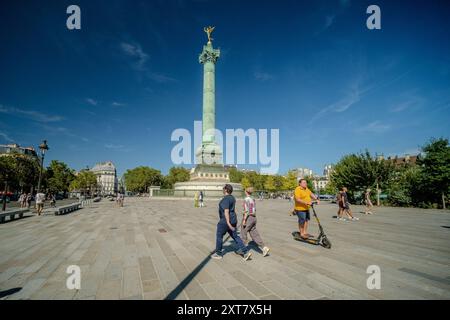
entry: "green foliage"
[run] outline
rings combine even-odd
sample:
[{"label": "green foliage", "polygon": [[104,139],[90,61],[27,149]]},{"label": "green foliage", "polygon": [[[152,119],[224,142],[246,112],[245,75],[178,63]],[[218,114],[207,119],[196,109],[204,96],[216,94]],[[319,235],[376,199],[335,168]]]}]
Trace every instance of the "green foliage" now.
[{"label": "green foliage", "polygon": [[244,189],[250,187],[251,185],[251,184],[250,180],[246,177],[244,176],[240,182],[242,186]]},{"label": "green foliage", "polygon": [[271,192],[277,191],[276,190],[275,180],[274,176],[270,175],[265,179],[264,188],[264,190]]},{"label": "green foliage", "polygon": [[417,204],[418,200],[421,198],[420,193],[421,168],[415,165],[411,165],[406,167],[398,168],[392,175],[391,180],[387,188],[388,199],[388,203],[395,206],[409,206]]},{"label": "green foliage", "polygon": [[229,174],[230,182],[236,183],[240,183],[244,176],[244,173],[240,171],[239,171],[235,168],[231,168],[227,171],[229,171]]},{"label": "green foliage", "polygon": [[53,193],[62,192],[66,193],[69,189],[71,183],[75,178],[74,172],[64,163],[56,160],[52,160],[46,172],[45,176],[46,182],[46,186],[49,191]]},{"label": "green foliage", "polygon": [[71,182],[69,188],[72,191],[80,191],[86,193],[89,191],[90,194],[97,186],[97,179],[94,173],[90,171],[86,170],[81,170],[75,177]]},{"label": "green foliage", "polygon": [[388,184],[390,176],[394,172],[394,167],[391,162],[377,159],[371,155],[367,150],[366,153],[345,155],[335,166],[333,172],[331,175],[331,180],[332,184],[340,189],[344,186],[348,188],[350,198],[352,198],[355,192],[364,191],[368,188],[374,188],[378,182],[378,187],[382,189]]},{"label": "green foliage", "polygon": [[0,183],[3,188],[6,180],[8,183],[8,189],[12,191],[21,191],[23,190],[30,191],[33,186],[36,185],[39,177],[40,165],[38,159],[32,157],[12,154],[10,155],[0,157]]},{"label": "green foliage", "polygon": [[160,171],[146,166],[141,166],[136,168],[128,170],[126,172],[124,175],[125,183],[127,190],[133,192],[139,192],[143,193],[148,192],[148,188],[151,186],[160,186],[163,182],[164,178]]},{"label": "green foliage", "polygon": [[172,167],[169,171],[168,175],[164,177],[162,185],[163,189],[171,189],[173,188],[175,183],[189,181],[190,177],[190,172],[188,169],[181,167]]},{"label": "green foliage", "polygon": [[322,194],[334,195],[337,194],[338,190],[338,189],[334,184],[334,183],[330,181],[326,186],[326,187],[321,189],[320,192]]},{"label": "green foliage", "polygon": [[422,149],[424,156],[418,159],[418,165],[421,166],[422,172],[422,185],[427,191],[427,202],[443,204],[443,198],[448,198],[450,194],[450,148],[448,139],[444,139],[433,139],[426,145]]},{"label": "green foliage", "polygon": [[294,171],[289,171],[283,181],[282,189],[287,191],[288,190],[294,190],[298,185],[297,177]]}]

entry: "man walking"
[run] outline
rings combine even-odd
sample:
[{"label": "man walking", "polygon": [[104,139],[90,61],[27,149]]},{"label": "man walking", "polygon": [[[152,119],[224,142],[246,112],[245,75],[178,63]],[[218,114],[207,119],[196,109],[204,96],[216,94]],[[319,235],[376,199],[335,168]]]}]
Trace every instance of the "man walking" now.
[{"label": "man walking", "polygon": [[259,247],[262,251],[263,257],[267,256],[270,250],[267,246],[265,246],[263,241],[259,233],[256,228],[257,221],[256,216],[256,203],[254,199],[253,199],[251,195],[253,192],[253,188],[250,187],[245,189],[246,197],[243,204],[244,208],[244,214],[241,226],[241,237],[245,244],[247,244],[247,233],[249,233],[252,239]]},{"label": "man walking", "polygon": [[317,201],[318,204],[320,202],[317,196],[312,193],[310,189],[308,189],[306,179],[300,179],[299,184],[296,188],[294,192],[294,201],[295,205],[294,210],[295,214],[298,216],[298,220],[300,235],[305,240],[313,236],[307,233],[308,225],[310,219],[310,215],[309,208],[312,203],[312,199]]},{"label": "man walking", "polygon": [[37,212],[39,216],[42,214],[44,206],[45,198],[46,197],[45,194],[40,191],[40,192],[37,193],[35,198],[36,202],[36,206]]}]

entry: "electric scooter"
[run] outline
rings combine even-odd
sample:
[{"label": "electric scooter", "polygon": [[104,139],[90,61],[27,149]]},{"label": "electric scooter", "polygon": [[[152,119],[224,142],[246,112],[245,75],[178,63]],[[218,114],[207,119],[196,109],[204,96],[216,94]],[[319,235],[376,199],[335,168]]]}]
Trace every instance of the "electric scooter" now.
[{"label": "electric scooter", "polygon": [[[316,238],[311,238],[305,239],[300,236],[300,232],[296,231],[292,232],[292,236],[293,236],[295,240],[315,245],[320,245],[324,247],[325,248],[330,249],[331,247],[331,243],[325,234],[323,229],[320,223],[320,221],[315,211],[314,206],[317,202],[313,202],[311,205],[312,211],[313,209],[313,214],[318,224],[319,230],[319,236]],[[295,214],[293,210],[291,215]]]}]

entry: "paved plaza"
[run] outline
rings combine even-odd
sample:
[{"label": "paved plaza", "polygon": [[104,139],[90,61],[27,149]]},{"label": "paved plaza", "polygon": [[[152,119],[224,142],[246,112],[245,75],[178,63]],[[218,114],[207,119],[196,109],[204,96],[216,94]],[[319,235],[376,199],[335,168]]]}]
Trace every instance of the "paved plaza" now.
[{"label": "paved plaza", "polygon": [[[292,205],[286,200],[266,200],[257,202],[260,234],[271,249],[270,256],[264,257],[253,249],[253,260],[245,262],[233,252],[235,246],[229,239],[225,246],[227,253],[222,260],[212,260],[209,256],[214,247],[217,212],[217,201],[206,201],[206,208],[193,208],[193,201],[140,198],[126,198],[124,208],[116,207],[114,202],[103,201],[64,216],[45,215],[40,217],[32,216],[0,225],[0,299],[250,299],[450,299],[450,212],[401,208],[379,208],[374,216],[360,215],[361,207],[352,207],[361,221],[339,222],[334,218],[336,205],[322,204],[316,208],[332,246],[331,250],[294,241],[290,233],[296,229],[297,218],[287,215]],[[69,290],[66,286],[68,265],[78,265],[81,269],[81,290]],[[369,276],[366,272],[369,265],[378,265],[381,271],[381,289],[367,290],[366,281]],[[316,232],[315,221],[311,226],[310,234]]]}]

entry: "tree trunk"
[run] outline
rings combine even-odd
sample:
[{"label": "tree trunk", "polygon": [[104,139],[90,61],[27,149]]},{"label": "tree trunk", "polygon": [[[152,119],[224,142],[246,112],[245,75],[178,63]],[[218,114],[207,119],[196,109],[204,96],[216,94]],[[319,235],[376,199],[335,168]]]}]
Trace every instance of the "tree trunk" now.
[{"label": "tree trunk", "polygon": [[376,185],[377,195],[377,206],[380,206],[380,192],[378,183],[378,181]]},{"label": "tree trunk", "polygon": [[442,194],[442,200],[443,208],[445,211],[446,208],[445,195],[443,191]]}]

